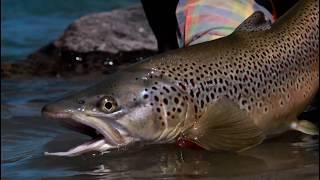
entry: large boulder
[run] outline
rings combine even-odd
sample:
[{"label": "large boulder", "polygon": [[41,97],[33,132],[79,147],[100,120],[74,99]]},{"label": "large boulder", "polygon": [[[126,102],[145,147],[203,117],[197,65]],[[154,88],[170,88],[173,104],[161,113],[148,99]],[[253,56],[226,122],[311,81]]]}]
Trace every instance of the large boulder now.
[{"label": "large boulder", "polygon": [[76,20],[70,25],[66,29],[58,39],[48,45],[41,48],[36,52],[27,57],[27,59],[8,64],[2,64],[1,69],[1,75],[6,78],[39,76],[43,77],[54,76],[62,76],[66,77],[101,73],[108,72],[118,66],[127,63],[133,63],[145,57],[155,54],[157,47],[156,40],[149,26],[141,6],[124,9],[115,10],[108,12],[91,14],[82,17]]},{"label": "large boulder", "polygon": [[151,31],[143,11],[142,7],[136,7],[123,10],[116,10],[109,12],[97,13],[82,17],[70,25],[59,39],[54,42],[55,47],[64,48],[73,51],[84,53],[99,51],[100,52],[105,52],[114,54],[122,52],[145,50],[156,50],[156,41],[154,36]]}]

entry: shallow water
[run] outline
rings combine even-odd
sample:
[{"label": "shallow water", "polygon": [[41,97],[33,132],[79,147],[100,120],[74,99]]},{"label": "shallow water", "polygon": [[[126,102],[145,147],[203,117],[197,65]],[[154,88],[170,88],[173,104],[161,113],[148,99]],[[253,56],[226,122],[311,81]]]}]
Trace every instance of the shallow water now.
[{"label": "shallow water", "polygon": [[[47,177],[56,178],[67,177],[77,179],[81,177],[85,179],[113,179],[134,178],[141,179],[145,178],[168,179],[182,178],[187,179],[191,178],[216,179],[234,178],[239,179],[267,179],[271,178],[280,179],[319,179],[319,150],[316,141],[310,142],[302,135],[298,133],[288,133],[278,138],[272,139],[255,148],[240,154],[222,153],[213,153],[202,150],[182,149],[172,145],[155,145],[130,150],[126,152],[115,152],[103,155],[91,154],[71,158],[43,156],[44,151],[66,150],[89,138],[88,137],[62,128],[53,122],[40,117],[40,110],[43,105],[72,91],[84,88],[95,82],[80,80],[56,80],[46,79],[44,80],[33,80],[25,81],[3,80],[1,84],[1,146],[1,171],[2,177],[19,179],[23,177],[42,178]],[[297,143],[304,144],[297,147]]]}]

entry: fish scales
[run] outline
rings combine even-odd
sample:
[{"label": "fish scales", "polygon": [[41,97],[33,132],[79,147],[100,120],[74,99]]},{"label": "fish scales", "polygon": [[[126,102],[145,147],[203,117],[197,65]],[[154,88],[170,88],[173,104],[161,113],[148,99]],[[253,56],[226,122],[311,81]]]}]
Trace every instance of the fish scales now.
[{"label": "fish scales", "polygon": [[[293,119],[292,115],[296,116],[303,111],[306,105],[314,95],[318,88],[319,74],[319,14],[318,16],[319,5],[319,1],[308,0],[308,3],[300,2],[296,5],[295,11],[300,13],[293,13],[294,10],[282,17],[286,21],[280,21],[275,23],[270,30],[254,32],[236,32],[228,37],[207,43],[200,44],[153,58],[149,61],[141,65],[145,68],[150,68],[160,72],[163,76],[172,80],[179,86],[187,91],[192,103],[194,103],[195,119],[200,118],[208,104],[216,102],[220,97],[226,97],[239,104],[240,108],[245,110],[255,117],[256,123],[263,127],[271,125],[270,120],[283,121]],[[152,89],[154,96],[160,99],[167,101],[166,91],[162,91],[158,87],[159,91]],[[172,100],[179,98],[179,102],[183,102],[188,96],[183,97],[176,95]],[[172,108],[173,113],[176,109],[176,102],[164,103],[167,104],[175,104]],[[297,109],[295,114],[290,114],[294,109]],[[309,10],[304,11],[296,10],[300,8]],[[171,112],[167,110],[167,115]]]}]

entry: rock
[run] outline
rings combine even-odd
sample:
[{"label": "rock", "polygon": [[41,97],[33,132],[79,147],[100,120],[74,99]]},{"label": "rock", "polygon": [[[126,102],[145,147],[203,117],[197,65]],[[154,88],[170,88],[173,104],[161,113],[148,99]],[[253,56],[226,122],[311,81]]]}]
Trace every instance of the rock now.
[{"label": "rock", "polygon": [[14,63],[1,64],[1,74],[3,78],[13,78],[46,77],[58,76],[67,77],[71,77],[84,75],[88,76],[91,74],[101,74],[111,72],[117,67],[124,64],[136,62],[144,58],[152,55],[156,53],[157,47],[156,39],[149,26],[141,6],[126,9],[114,10],[109,12],[97,13],[81,17],[68,26],[62,35],[55,41],[43,47],[23,60],[18,61]]},{"label": "rock", "polygon": [[82,53],[94,52],[95,51],[111,53],[115,54],[121,52],[126,51],[149,50],[155,51],[157,49],[156,40],[149,26],[143,11],[142,7],[136,7],[123,10],[115,10],[110,12],[98,13],[82,17],[70,25],[59,39],[54,42],[54,45],[59,48],[65,48],[65,49]]}]

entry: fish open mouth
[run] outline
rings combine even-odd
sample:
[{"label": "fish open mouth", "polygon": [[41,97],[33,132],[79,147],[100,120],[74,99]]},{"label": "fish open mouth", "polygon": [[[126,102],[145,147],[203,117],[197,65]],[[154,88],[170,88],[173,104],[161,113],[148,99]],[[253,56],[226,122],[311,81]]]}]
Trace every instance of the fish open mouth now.
[{"label": "fish open mouth", "polygon": [[78,112],[76,113],[71,113],[63,112],[55,113],[43,111],[43,115],[48,118],[58,120],[61,124],[69,129],[85,134],[93,138],[92,139],[67,151],[63,152],[45,152],[45,155],[60,156],[75,156],[83,154],[89,152],[107,152],[113,149],[116,149],[120,147],[128,144],[133,141],[133,140],[123,128],[118,124],[104,121],[96,117],[89,116],[83,113]]}]

